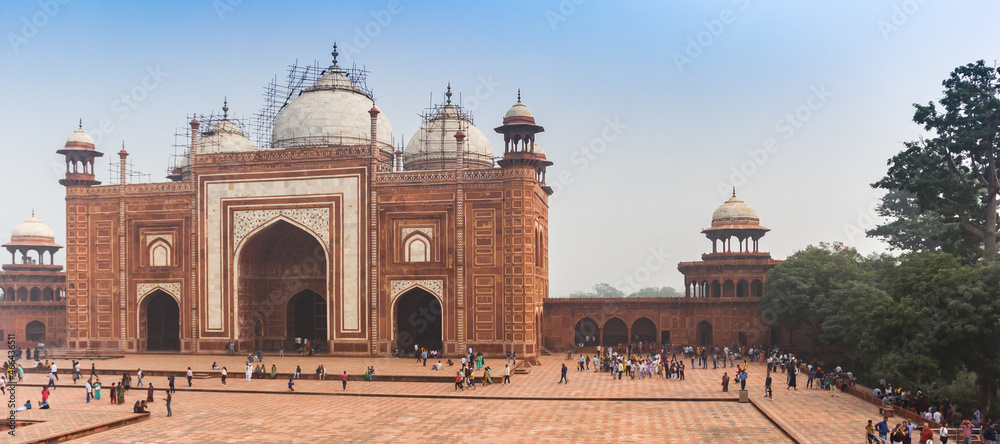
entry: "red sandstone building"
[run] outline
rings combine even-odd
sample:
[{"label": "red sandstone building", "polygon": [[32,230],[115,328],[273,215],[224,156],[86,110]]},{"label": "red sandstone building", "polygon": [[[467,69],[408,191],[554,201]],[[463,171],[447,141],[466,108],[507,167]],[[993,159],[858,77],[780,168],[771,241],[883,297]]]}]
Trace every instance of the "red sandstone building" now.
[{"label": "red sandstone building", "polygon": [[[545,304],[545,346],[555,349],[563,349],[583,344],[589,346],[615,346],[632,342],[671,344],[694,344],[707,346],[738,343],[742,345],[772,343],[771,330],[756,305],[766,282],[767,272],[781,261],[771,259],[769,253],[758,251],[758,241],[769,230],[759,225],[759,219],[755,210],[736,197],[734,192],[733,196],[713,213],[711,227],[702,231],[713,243],[712,253],[702,255],[702,261],[678,263],[678,269],[685,277],[685,298],[567,299],[549,298]],[[737,240],[735,249],[732,240]]]},{"label": "red sandstone building", "polygon": [[8,334],[13,334],[18,347],[34,347],[43,342],[49,346],[64,346],[67,340],[66,327],[65,274],[60,265],[55,265],[54,255],[63,247],[55,243],[54,231],[33,216],[13,229],[10,241],[2,246],[11,254],[11,262],[3,265],[3,270],[0,274],[0,336],[6,340]]},{"label": "red sandstone building", "polygon": [[[68,347],[129,351],[165,350],[220,354],[231,340],[239,350],[274,350],[309,338],[323,352],[346,355],[387,355],[397,348],[412,349],[414,344],[455,354],[470,347],[491,355],[513,350],[523,356],[536,355],[540,344],[542,304],[547,296],[548,188],[544,182],[548,162],[534,137],[543,131],[519,97],[494,130],[504,136],[503,156],[495,162],[493,150],[468,113],[450,100],[430,110],[419,133],[401,150],[396,150],[388,118],[374,103],[359,71],[342,68],[335,62],[275,115],[268,146],[256,146],[225,113],[219,121],[190,121],[191,139],[185,154],[165,183],[128,184],[123,167],[118,185],[101,185],[94,177],[95,160],[102,156],[87,133],[77,129],[60,152],[66,158],[67,276]],[[119,152],[122,166],[129,153]]]}]

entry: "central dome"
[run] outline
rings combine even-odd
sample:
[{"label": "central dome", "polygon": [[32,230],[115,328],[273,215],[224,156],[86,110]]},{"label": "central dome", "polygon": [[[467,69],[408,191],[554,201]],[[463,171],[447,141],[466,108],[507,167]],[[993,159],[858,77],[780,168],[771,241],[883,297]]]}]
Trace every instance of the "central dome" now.
[{"label": "central dome", "polygon": [[455,134],[460,130],[465,134],[463,164],[469,168],[490,168],[494,167],[493,152],[489,142],[483,133],[473,125],[460,108],[450,103],[451,92],[449,87],[447,103],[417,131],[405,147],[405,170],[421,170],[446,169],[454,167],[457,155]]},{"label": "central dome", "polygon": [[[279,112],[274,121],[272,133],[272,147],[280,149],[340,146],[362,146],[370,144],[371,124],[369,110],[375,105],[370,95],[354,84],[349,74],[336,65],[336,59],[334,64],[327,69],[319,79]],[[392,129],[384,113],[380,112],[377,119],[376,145],[383,151],[391,155],[393,144]]]}]

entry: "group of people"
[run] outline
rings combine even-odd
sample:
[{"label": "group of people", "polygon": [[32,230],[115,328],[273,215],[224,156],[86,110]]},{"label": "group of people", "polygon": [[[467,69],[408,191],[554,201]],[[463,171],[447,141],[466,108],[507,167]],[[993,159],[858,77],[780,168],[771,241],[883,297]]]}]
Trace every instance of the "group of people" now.
[{"label": "group of people", "polygon": [[988,444],[996,444],[998,437],[997,424],[993,422],[988,423],[977,430],[971,421],[965,420],[959,425],[950,428],[948,424],[942,424],[936,431],[929,421],[920,426],[910,421],[902,421],[896,424],[891,430],[887,417],[883,417],[882,421],[873,424],[873,420],[869,420],[865,428],[867,443],[872,444],[890,443],[895,444],[902,444],[912,442],[914,432],[919,432],[918,439],[921,444],[932,444],[935,431],[941,444],[947,444],[952,437],[961,438],[962,444],[970,444],[974,436],[979,436],[979,441]]}]

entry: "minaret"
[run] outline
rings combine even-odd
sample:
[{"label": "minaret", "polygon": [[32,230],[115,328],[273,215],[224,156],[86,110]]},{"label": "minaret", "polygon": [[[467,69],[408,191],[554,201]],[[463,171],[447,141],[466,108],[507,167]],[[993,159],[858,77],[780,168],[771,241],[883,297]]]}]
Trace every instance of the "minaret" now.
[{"label": "minaret", "polygon": [[65,144],[64,148],[56,152],[65,156],[67,169],[65,178],[60,180],[60,184],[67,187],[76,186],[82,186],[86,187],[98,185],[102,182],[95,180],[94,167],[95,158],[103,157],[103,153],[96,151],[94,141],[82,128],[82,118],[79,128],[70,135]]}]

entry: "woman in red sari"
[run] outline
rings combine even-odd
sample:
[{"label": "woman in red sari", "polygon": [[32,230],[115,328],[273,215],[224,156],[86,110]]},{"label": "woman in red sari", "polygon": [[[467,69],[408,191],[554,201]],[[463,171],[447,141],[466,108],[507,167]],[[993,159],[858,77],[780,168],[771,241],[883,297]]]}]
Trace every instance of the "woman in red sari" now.
[{"label": "woman in red sari", "polygon": [[112,383],[111,389],[110,392],[111,392],[110,401],[112,404],[116,404],[117,400],[118,388],[115,383]]},{"label": "woman in red sari", "polygon": [[153,385],[151,382],[148,387],[147,396],[147,403],[151,403],[153,402],[154,390]]}]

